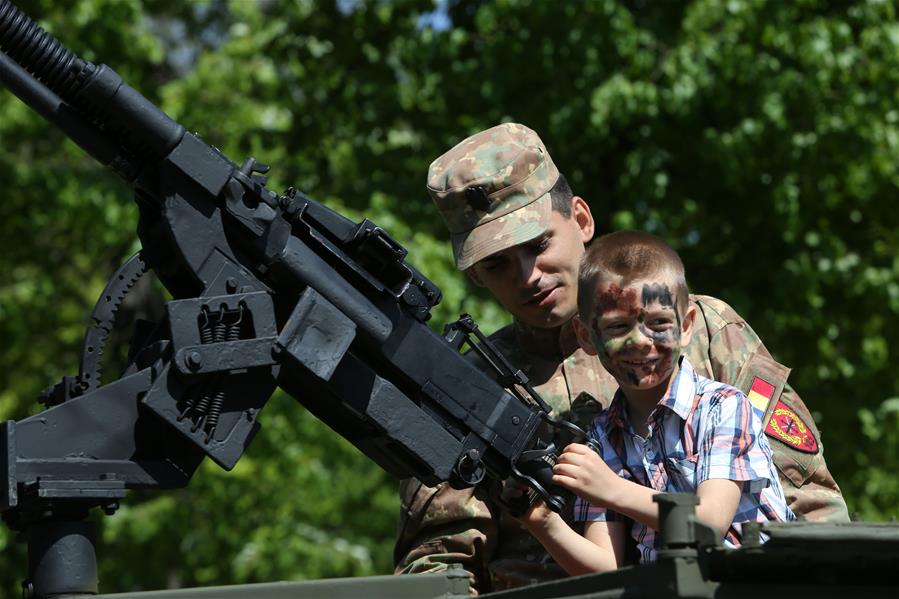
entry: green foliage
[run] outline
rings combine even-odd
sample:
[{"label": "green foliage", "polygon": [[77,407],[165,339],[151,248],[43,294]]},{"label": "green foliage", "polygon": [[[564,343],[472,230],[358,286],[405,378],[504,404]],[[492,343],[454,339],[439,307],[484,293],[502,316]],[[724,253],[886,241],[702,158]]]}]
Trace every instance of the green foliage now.
[{"label": "green foliage", "polygon": [[899,515],[899,480],[895,475],[899,462],[899,437],[896,433],[899,428],[899,398],[894,397],[885,401],[874,409],[862,408],[859,413],[864,439],[858,459],[859,470],[851,477],[852,488],[857,490],[855,508],[862,514],[875,514],[894,519]]},{"label": "green foliage", "polygon": [[[295,185],[354,218],[369,216],[409,248],[415,265],[445,291],[434,326],[468,310],[490,331],[507,320],[500,309],[455,271],[443,228],[423,189],[428,162],[466,135],[506,119],[524,122],[539,132],[576,192],[588,199],[602,232],[625,227],[645,228],[671,240],[684,257],[692,288],[728,300],[751,322],[778,358],[794,368],[791,379],[821,424],[829,465],[845,490],[851,510],[873,519],[896,514],[895,457],[899,434],[893,340],[899,338],[899,213],[895,210],[899,178],[899,20],[893,1],[745,0],[543,2],[459,0],[448,3],[449,29],[434,30],[420,18],[435,8],[430,0],[265,3],[213,0],[197,3],[21,0],[17,3],[84,58],[109,64],[164,110],[238,161],[248,154],[273,165],[271,188]],[[131,495],[116,516],[102,519],[101,572],[104,591],[389,572],[397,505],[392,480],[288,398],[276,394],[262,416],[263,431],[231,474],[205,464],[186,491],[164,495]],[[126,189],[9,94],[0,93],[0,175],[6,186],[0,210],[0,336],[0,418],[20,418],[37,411],[37,391],[75,370],[87,314],[112,270],[136,249],[136,209]],[[23,574],[22,549],[4,529],[0,585],[10,594]]]}]

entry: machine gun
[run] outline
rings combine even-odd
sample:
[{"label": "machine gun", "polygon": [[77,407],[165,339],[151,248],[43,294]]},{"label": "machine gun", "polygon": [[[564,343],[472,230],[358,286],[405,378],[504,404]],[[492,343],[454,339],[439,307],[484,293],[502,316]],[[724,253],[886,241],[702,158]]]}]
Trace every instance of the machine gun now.
[{"label": "machine gun", "polygon": [[[133,188],[140,215],[137,230],[143,249],[115,273],[100,298],[85,336],[79,375],[65,378],[40,396],[47,409],[32,417],[0,424],[0,508],[7,525],[22,532],[28,544],[33,595],[97,593],[96,561],[92,525],[84,518],[94,506],[112,514],[128,488],[170,489],[185,486],[205,455],[227,470],[235,465],[259,428],[258,416],[277,385],[392,475],[463,487],[477,484],[485,477],[518,479],[555,510],[562,510],[570,495],[551,484],[551,468],[563,439],[583,434],[576,426],[555,419],[524,377],[487,344],[470,317],[463,317],[440,337],[426,323],[441,291],[406,261],[407,250],[371,221],[355,223],[292,187],[280,195],[265,188],[267,167],[250,158],[238,165],[167,116],[108,67],[81,60],[7,0],[0,0],[0,79],[10,90]],[[136,325],[126,368],[114,382],[100,385],[101,355],[117,310],[128,289],[151,268],[173,297],[161,322]],[[469,344],[497,375],[489,377],[459,352]]]}]

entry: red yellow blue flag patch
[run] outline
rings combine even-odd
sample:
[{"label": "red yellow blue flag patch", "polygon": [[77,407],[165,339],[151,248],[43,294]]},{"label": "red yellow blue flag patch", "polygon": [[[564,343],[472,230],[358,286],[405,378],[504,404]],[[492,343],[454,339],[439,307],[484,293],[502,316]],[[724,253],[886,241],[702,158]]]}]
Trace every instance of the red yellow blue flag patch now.
[{"label": "red yellow blue flag patch", "polygon": [[759,377],[754,377],[751,387],[747,396],[753,406],[763,414],[766,412],[769,403],[775,389],[773,385],[764,380]]}]

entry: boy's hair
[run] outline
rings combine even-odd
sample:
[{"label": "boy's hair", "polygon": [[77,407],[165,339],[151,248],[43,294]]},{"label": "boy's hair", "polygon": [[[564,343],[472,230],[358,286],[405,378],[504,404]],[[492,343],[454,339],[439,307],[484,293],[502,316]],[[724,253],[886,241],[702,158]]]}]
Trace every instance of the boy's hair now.
[{"label": "boy's hair", "polygon": [[685,269],[679,256],[669,245],[659,238],[646,232],[630,230],[623,230],[604,235],[593,241],[581,259],[578,284],[578,309],[582,318],[587,319],[593,309],[596,284],[598,277],[615,278],[620,277],[625,284],[636,279],[657,275],[670,276],[675,286],[676,309],[680,315],[687,309],[689,292],[685,276]]}]

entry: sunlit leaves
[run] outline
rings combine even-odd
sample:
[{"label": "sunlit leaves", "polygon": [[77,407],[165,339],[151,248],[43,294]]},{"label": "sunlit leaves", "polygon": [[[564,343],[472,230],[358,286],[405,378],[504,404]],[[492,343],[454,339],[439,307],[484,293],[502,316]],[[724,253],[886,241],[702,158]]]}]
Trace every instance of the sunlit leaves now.
[{"label": "sunlit leaves", "polygon": [[[444,290],[432,322],[435,329],[467,310],[490,332],[509,317],[454,269],[445,231],[423,187],[429,162],[467,135],[508,119],[536,128],[576,192],[589,201],[600,231],[641,227],[665,236],[681,251],[693,290],[728,299],[752,324],[778,358],[793,368],[791,380],[817,416],[831,469],[846,493],[850,509],[871,518],[893,515],[899,498],[891,456],[898,455],[896,344],[899,331],[899,22],[895,3],[885,0],[779,2],[775,0],[602,0],[575,2],[458,0],[447,3],[449,28],[431,27],[421,16],[436,10],[432,0],[258,2],[211,0],[204,2],[85,0],[73,3],[18,0],[21,6],[83,57],[109,64],[164,110],[239,162],[249,154],[272,166],[269,186],[278,191],[292,184],[355,219],[369,217],[410,250],[409,261]],[[263,430],[233,473],[206,464],[184,492],[130,496],[117,516],[104,519],[100,561],[103,591],[389,572],[397,503],[389,478],[290,399],[279,394],[262,415]],[[0,296],[0,418],[22,417],[39,409],[33,399],[42,388],[75,371],[86,316],[110,272],[136,249],[136,210],[127,189],[8,94],[0,92],[1,271]],[[0,529],[0,545],[10,558],[0,565],[3,595],[16,593],[25,558],[9,533]]]}]

